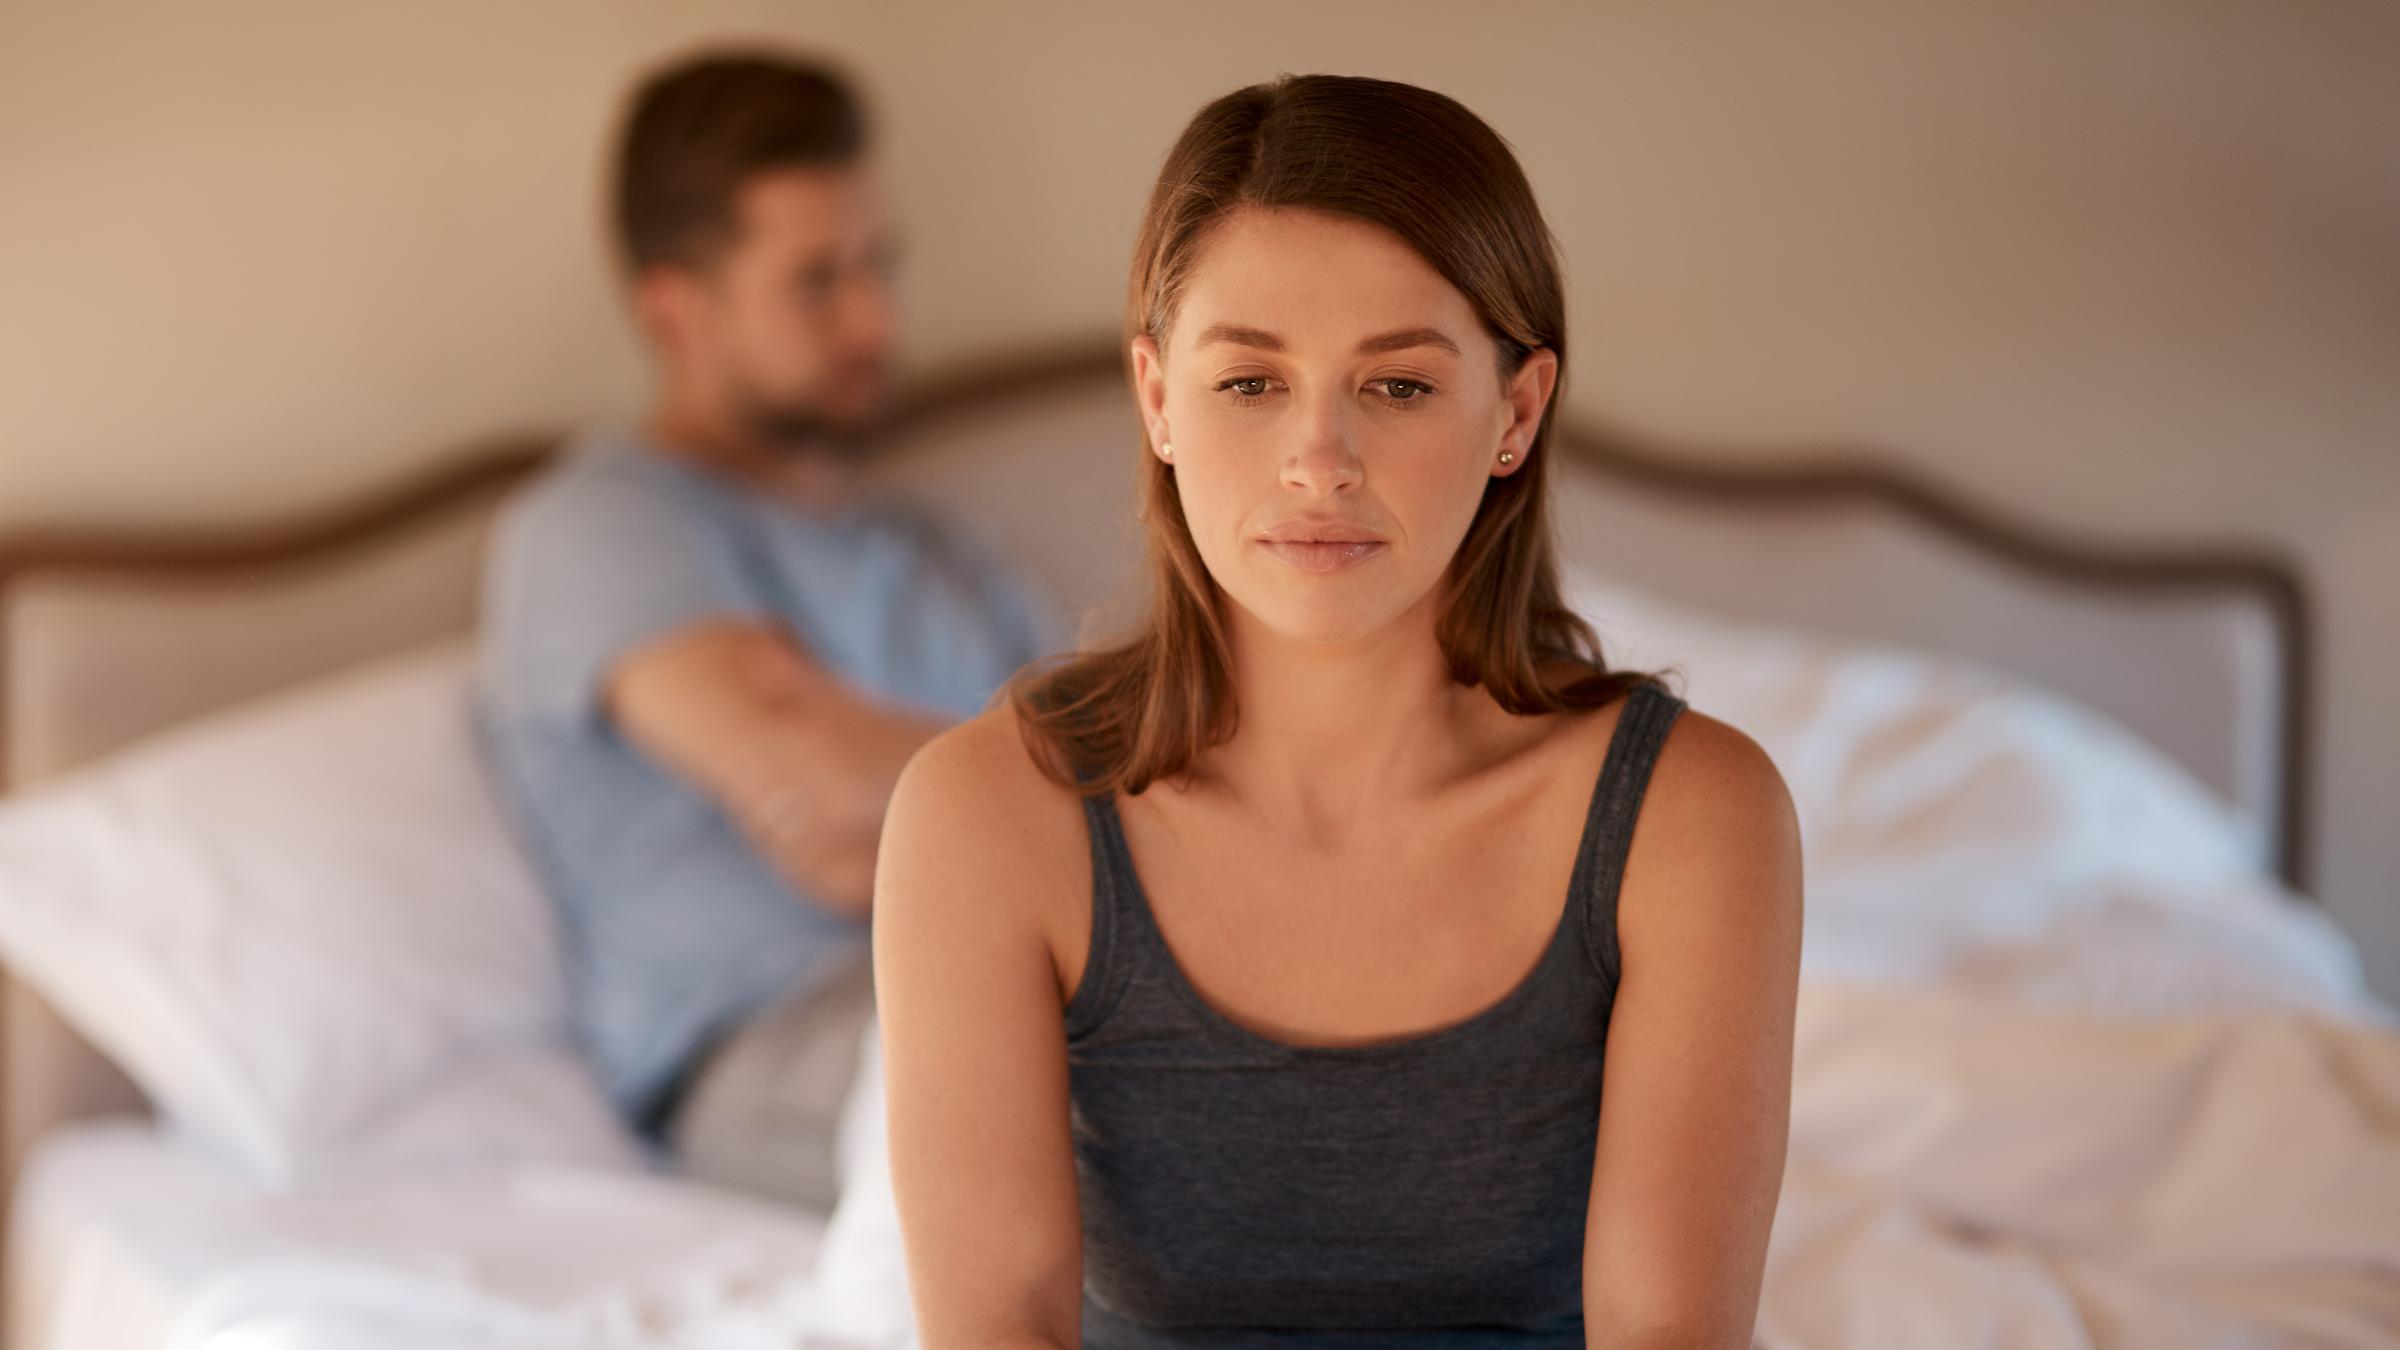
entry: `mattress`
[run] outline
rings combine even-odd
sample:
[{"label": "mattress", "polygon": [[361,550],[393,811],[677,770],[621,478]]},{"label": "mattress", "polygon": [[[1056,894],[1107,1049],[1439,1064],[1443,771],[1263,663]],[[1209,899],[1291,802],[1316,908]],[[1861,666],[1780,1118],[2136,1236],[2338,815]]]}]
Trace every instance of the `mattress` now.
[{"label": "mattress", "polygon": [[13,1210],[8,1275],[15,1294],[11,1350],[551,1350],[558,1347],[791,1347],[812,1316],[812,1272],[825,1227],[819,1217],[698,1183],[656,1175],[547,1164],[414,1176],[279,1195],[244,1186],[224,1164],[144,1117],[111,1117],[78,1124],[48,1136],[28,1164]]}]

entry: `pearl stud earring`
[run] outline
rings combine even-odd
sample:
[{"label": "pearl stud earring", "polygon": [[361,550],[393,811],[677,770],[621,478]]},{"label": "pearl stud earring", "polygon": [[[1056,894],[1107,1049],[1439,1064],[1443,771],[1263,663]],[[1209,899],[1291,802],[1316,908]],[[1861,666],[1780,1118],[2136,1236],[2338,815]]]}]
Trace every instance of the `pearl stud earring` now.
[{"label": "pearl stud earring", "polygon": [[1498,462],[1503,465],[1507,465],[1513,463],[1515,458],[1514,452],[1510,451],[1501,451],[1498,456]]}]

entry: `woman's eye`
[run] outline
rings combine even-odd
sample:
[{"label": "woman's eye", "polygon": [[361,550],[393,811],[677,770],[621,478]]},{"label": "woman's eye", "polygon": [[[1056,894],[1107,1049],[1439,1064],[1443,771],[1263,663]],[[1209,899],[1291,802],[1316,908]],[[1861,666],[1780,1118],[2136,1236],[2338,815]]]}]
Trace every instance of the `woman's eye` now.
[{"label": "woman's eye", "polygon": [[1235,397],[1235,402],[1246,402],[1264,398],[1271,381],[1266,377],[1240,377],[1221,382],[1215,387],[1220,391],[1230,391]]},{"label": "woman's eye", "polygon": [[1382,390],[1386,398],[1393,402],[1411,402],[1431,393],[1431,387],[1415,380],[1395,377],[1373,381],[1374,385]]}]

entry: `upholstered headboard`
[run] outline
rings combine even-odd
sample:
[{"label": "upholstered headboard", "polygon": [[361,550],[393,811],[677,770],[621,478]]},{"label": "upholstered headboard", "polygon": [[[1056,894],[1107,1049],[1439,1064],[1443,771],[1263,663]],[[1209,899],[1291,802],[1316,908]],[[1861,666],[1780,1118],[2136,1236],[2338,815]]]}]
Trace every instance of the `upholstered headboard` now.
[{"label": "upholstered headboard", "polygon": [[[2274,559],[2222,551],[2108,547],[2041,536],[1864,460],[1812,459],[1800,467],[1726,468],[1586,427],[1562,433],[1558,520],[1565,552],[1672,598],[1737,614],[1960,654],[2035,679],[2144,733],[2250,813],[2262,859],[2305,887],[2308,618],[2294,573]],[[556,435],[521,435],[467,448],[430,477],[298,525],[191,534],[55,535],[0,542],[0,771],[17,787],[50,777],[181,720],[343,665],[471,627],[482,541],[495,503],[556,444]],[[875,472],[1018,557],[1076,610],[1123,614],[1140,552],[1131,496],[1135,420],[1112,342],[926,382],[901,408]],[[31,1141],[56,1123],[140,1102],[133,1087],[21,989],[11,986],[0,1024],[0,1106],[10,1184]]]}]

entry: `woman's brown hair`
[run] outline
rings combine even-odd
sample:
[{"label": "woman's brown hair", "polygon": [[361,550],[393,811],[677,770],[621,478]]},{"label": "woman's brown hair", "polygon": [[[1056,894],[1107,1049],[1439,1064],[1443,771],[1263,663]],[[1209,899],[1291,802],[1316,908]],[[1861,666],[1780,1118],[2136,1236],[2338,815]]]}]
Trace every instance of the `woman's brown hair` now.
[{"label": "woman's brown hair", "polygon": [[[1362,77],[1284,76],[1234,91],[1202,107],[1169,153],[1148,203],[1134,252],[1127,311],[1126,341],[1146,334],[1161,345],[1194,261],[1211,228],[1239,207],[1304,208],[1375,224],[1406,242],[1470,300],[1500,349],[1502,377],[1513,375],[1537,347],[1556,353],[1563,387],[1566,354],[1563,292],[1555,244],[1507,143],[1457,100],[1411,85]],[[1029,750],[1052,778],[1091,794],[1141,791],[1232,735],[1239,717],[1221,598],[1189,532],[1171,466],[1143,452],[1138,487],[1153,573],[1153,604],[1135,631],[1114,645],[1029,668],[1009,688]],[[1608,671],[1592,628],[1562,603],[1546,493],[1551,414],[1547,409],[1519,473],[1492,479],[1447,574],[1437,637],[1455,680],[1484,688],[1512,714],[1545,713],[1603,705],[1650,674]],[[1555,688],[1541,667],[1563,659],[1586,673]]]}]

